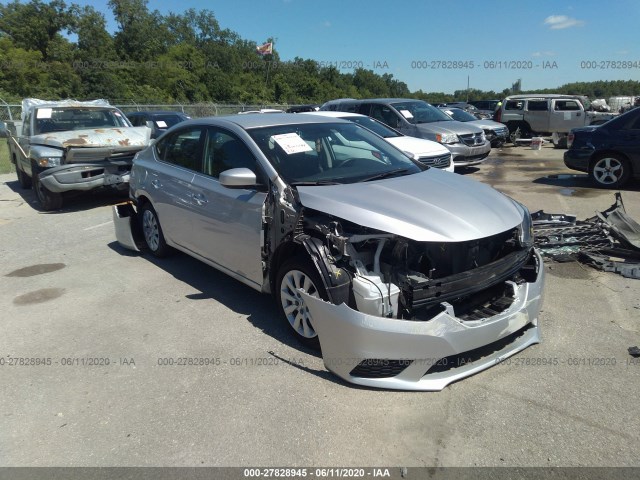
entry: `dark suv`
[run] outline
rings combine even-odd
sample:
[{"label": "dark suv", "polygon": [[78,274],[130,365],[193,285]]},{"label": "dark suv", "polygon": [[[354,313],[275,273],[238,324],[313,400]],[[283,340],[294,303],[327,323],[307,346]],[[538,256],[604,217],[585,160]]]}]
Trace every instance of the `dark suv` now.
[{"label": "dark suv", "polygon": [[182,112],[172,111],[138,111],[125,113],[127,117],[134,126],[145,126],[147,121],[153,123],[151,138],[157,138],[169,128],[178,123],[189,119],[191,118]]},{"label": "dark suv", "polygon": [[608,188],[618,188],[624,185],[631,177],[640,178],[640,108],[636,108],[599,126],[591,126],[572,129],[568,137],[569,150],[564,154],[564,161],[567,167],[579,171],[588,172],[592,181],[596,186]]}]

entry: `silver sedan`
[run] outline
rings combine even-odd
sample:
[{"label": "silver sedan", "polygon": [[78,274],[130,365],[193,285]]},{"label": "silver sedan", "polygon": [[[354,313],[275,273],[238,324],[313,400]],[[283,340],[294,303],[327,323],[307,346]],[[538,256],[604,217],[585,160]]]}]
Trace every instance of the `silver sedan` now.
[{"label": "silver sedan", "polygon": [[176,248],[216,268],[255,289],[273,295],[281,315],[301,342],[321,348],[326,368],[349,382],[376,387],[412,390],[439,390],[448,384],[489,367],[539,341],[538,319],[544,276],[541,259],[534,249],[529,211],[524,206],[481,183],[424,166],[368,130],[352,122],[318,116],[275,113],[270,115],[251,114],[193,120],[178,124],[135,158],[130,184],[133,205],[114,208],[117,238],[123,245],[136,249],[135,231],[140,229],[143,247],[160,258]]}]

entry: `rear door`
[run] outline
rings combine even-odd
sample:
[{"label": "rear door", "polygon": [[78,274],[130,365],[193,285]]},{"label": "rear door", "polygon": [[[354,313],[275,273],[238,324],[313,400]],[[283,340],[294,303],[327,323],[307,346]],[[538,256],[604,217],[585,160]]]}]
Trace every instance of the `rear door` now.
[{"label": "rear door", "polygon": [[549,108],[550,101],[546,99],[529,99],[526,103],[526,119],[530,126],[532,131],[537,132],[549,132],[550,121]]},{"label": "rear door", "polygon": [[193,241],[192,236],[191,219],[194,213],[195,207],[192,198],[191,183],[196,173],[201,168],[202,148],[206,127],[202,126],[192,126],[179,130],[164,138],[153,147],[155,156],[158,160],[147,169],[146,188],[150,195],[166,238],[180,246],[190,249]]},{"label": "rear door", "polygon": [[222,186],[218,179],[220,173],[231,168],[249,168],[255,173],[259,183],[266,187],[267,179],[253,155],[243,141],[231,132],[219,127],[208,127],[206,136],[202,168],[194,177],[191,188],[194,211],[191,234],[193,241],[191,249],[197,254],[238,275],[259,289],[263,281],[261,252],[262,244],[262,211],[266,196],[266,189],[251,188],[247,189],[232,189]]},{"label": "rear door", "polygon": [[568,133],[573,128],[584,126],[585,122],[585,116],[582,105],[578,100],[572,99],[553,99],[551,102],[550,127],[549,131],[552,132]]},{"label": "rear door", "polygon": [[625,122],[619,130],[611,132],[614,138],[613,144],[614,148],[621,151],[629,158],[632,163],[632,171],[637,173],[640,172],[640,108],[635,109],[635,116],[631,114],[629,120]]}]

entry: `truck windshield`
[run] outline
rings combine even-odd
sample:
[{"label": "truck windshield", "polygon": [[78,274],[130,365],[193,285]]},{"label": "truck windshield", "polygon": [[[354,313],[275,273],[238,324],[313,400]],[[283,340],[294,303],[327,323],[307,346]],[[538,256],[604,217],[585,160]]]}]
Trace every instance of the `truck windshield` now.
[{"label": "truck windshield", "polygon": [[127,127],[131,126],[124,116],[116,109],[104,108],[81,108],[73,107],[47,108],[43,107],[37,109],[34,134],[39,134],[63,131],[105,128]]}]

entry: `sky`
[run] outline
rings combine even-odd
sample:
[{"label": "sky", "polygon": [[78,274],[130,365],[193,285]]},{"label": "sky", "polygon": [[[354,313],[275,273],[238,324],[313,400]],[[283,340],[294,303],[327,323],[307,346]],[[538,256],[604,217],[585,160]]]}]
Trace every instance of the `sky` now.
[{"label": "sky", "polygon": [[[569,82],[604,80],[640,80],[640,4],[637,0],[601,1],[563,1],[539,0],[535,2],[451,0],[447,2],[428,0],[408,0],[395,2],[376,0],[184,0],[180,1],[148,0],[148,9],[178,13],[190,8],[211,10],[222,27],[237,32],[241,37],[261,44],[271,37],[275,39],[274,47],[283,62],[299,57],[335,66],[345,73],[362,66],[379,74],[388,73],[407,84],[410,90],[451,93],[468,87],[499,92],[521,79],[523,89],[553,88]],[[90,4],[105,14],[111,33],[117,28],[105,0],[69,0],[68,3]]]}]

